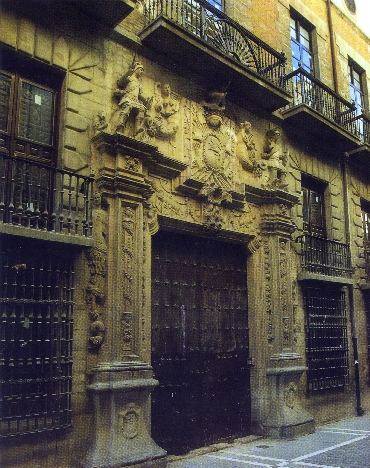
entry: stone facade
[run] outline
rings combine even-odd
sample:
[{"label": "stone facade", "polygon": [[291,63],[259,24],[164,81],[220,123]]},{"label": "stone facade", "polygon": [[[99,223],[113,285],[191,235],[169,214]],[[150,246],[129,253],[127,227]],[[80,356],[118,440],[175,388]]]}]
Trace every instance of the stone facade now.
[{"label": "stone facade", "polygon": [[[247,254],[246,272],[250,348],[251,432],[281,438],[313,432],[316,425],[370,410],[369,374],[366,300],[368,284],[364,240],[363,211],[370,202],[368,172],[370,144],[325,117],[314,116],[325,131],[317,131],[315,123],[296,125],[302,114],[286,113],[292,99],[289,88],[265,78],[275,67],[257,65],[254,49],[248,51],[246,60],[255,61],[246,71],[230,60],[230,50],[215,51],[215,47],[173,24],[158,27],[159,40],[154,26],[144,22],[145,15],[158,8],[157,2],[121,2],[128,7],[121,17],[110,16],[94,5],[74,10],[74,2],[66,2],[66,15],[58,11],[50,16],[37,12],[27,12],[3,1],[0,18],[0,46],[31,68],[33,63],[41,63],[45,70],[55,70],[64,77],[59,90],[57,167],[86,177],[94,173],[93,236],[83,242],[46,231],[35,232],[4,223],[0,227],[0,237],[35,238],[46,245],[61,243],[75,253],[76,268],[73,353],[72,428],[35,437],[34,433],[5,440],[0,465],[16,467],[160,467],[166,465],[166,452],[151,438],[151,393],[159,384],[151,366],[151,238],[161,229],[242,245]],[[227,15],[287,57],[285,73],[291,73],[291,44],[288,25],[292,11],[311,25],[315,77],[346,100],[350,100],[347,69],[349,56],[361,69],[366,110],[370,74],[369,39],[336,4],[324,1],[266,0],[257,2],[233,0],[223,8]],[[346,294],[348,346],[348,382],[339,388],[314,392],[308,390],[307,333],[307,312],[304,300],[304,288],[333,284]],[[302,187],[308,178],[323,188],[326,239],[341,245],[350,244],[352,262],[350,274],[304,272],[301,239],[305,232]],[[221,79],[197,75],[196,66],[208,55],[212,58],[211,65],[233,77],[225,87]],[[181,59],[166,35],[172,27],[180,43],[206,55],[194,55],[194,63]],[[328,18],[329,9],[334,29],[332,33]],[[249,86],[258,92],[248,97]]]}]

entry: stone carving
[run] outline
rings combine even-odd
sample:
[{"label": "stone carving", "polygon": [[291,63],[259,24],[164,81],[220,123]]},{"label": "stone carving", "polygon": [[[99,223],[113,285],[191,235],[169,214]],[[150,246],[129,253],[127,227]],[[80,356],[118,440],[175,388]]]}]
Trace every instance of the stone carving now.
[{"label": "stone carving", "polygon": [[255,172],[257,168],[256,153],[256,148],[253,135],[251,132],[251,123],[246,121],[240,123],[237,135],[237,140],[236,153],[237,157],[241,164],[244,170],[251,172]]},{"label": "stone carving", "polygon": [[274,338],[273,334],[272,315],[272,306],[271,287],[272,289],[271,282],[271,272],[270,253],[270,249],[266,241],[264,244],[264,261],[265,281],[266,299],[267,325],[267,340],[271,345]]},{"label": "stone carving", "polygon": [[93,125],[94,128],[96,133],[98,133],[102,131],[107,130],[108,126],[106,113],[104,110],[100,110],[97,115]]},{"label": "stone carving", "polygon": [[100,319],[100,315],[98,311],[94,310],[93,312],[90,312],[90,317],[91,315],[92,322],[90,326],[90,333],[89,342],[92,348],[99,349],[102,344],[104,340],[105,332],[105,327],[104,323]]},{"label": "stone carving", "polygon": [[129,133],[127,128],[126,128],[130,118],[134,118],[132,133],[135,136],[144,131],[147,118],[147,113],[151,106],[152,102],[152,98],[148,99],[144,97],[141,84],[141,78],[144,72],[143,64],[139,61],[136,61],[128,71],[117,83],[117,88],[113,94],[120,100],[118,104],[120,111],[119,123],[117,127],[117,131],[125,134]]},{"label": "stone carving", "polygon": [[224,223],[224,219],[222,211],[219,207],[211,203],[204,204],[204,224],[206,228],[212,231],[218,231],[222,229]]},{"label": "stone carving", "polygon": [[203,106],[205,119],[210,128],[218,129],[221,125],[226,106],[226,92],[219,90],[210,90],[207,94],[201,104]]},{"label": "stone carving", "polygon": [[215,203],[219,203],[231,200],[231,196],[230,191],[232,190],[231,177],[230,160],[231,156],[223,140],[223,134],[210,131],[194,135],[194,143],[195,157],[192,166],[193,174],[193,178],[204,185],[200,190],[199,195],[206,198]]},{"label": "stone carving", "polygon": [[260,166],[264,173],[262,175],[262,187],[269,189],[281,189],[286,190],[287,186],[286,175],[287,174],[286,167],[288,155],[282,151],[279,144],[280,132],[276,129],[271,129],[266,134],[266,140],[262,157],[266,162],[260,163]]},{"label": "stone carving", "polygon": [[153,107],[155,112],[154,116],[151,120],[148,131],[149,135],[162,139],[172,139],[178,131],[179,123],[179,101],[174,98],[170,85],[166,82],[163,86],[161,83],[156,83],[156,93]]},{"label": "stone carving", "polygon": [[298,394],[298,389],[295,383],[293,382],[289,382],[291,383],[287,384],[284,390],[284,402],[286,406],[290,409],[294,409],[296,405],[296,401]]},{"label": "stone carving", "polygon": [[[91,317],[93,321],[90,328],[91,335],[89,339],[90,349],[94,348],[98,350],[104,339],[104,325],[98,320],[99,314],[99,309],[103,309],[106,298],[107,257],[108,213],[100,192],[96,192],[94,200],[94,243],[93,248],[86,250],[85,254],[90,273],[88,284],[85,290],[85,301],[89,309]],[[100,322],[94,325],[96,321]]]},{"label": "stone carving", "polygon": [[139,432],[140,414],[140,408],[135,405],[135,403],[129,403],[124,410],[118,413],[120,420],[120,425],[122,433],[124,438],[129,439],[133,439],[137,436]]}]

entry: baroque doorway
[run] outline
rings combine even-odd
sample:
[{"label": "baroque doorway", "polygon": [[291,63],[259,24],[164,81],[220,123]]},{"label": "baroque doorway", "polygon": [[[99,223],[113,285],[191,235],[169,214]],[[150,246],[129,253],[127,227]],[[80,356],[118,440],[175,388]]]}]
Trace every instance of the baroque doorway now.
[{"label": "baroque doorway", "polygon": [[248,328],[246,274],[246,255],[241,246],[213,240],[160,231],[153,237],[152,248],[152,362],[154,373],[160,384],[154,391],[152,397],[152,435],[154,440],[171,454],[181,454],[198,447],[248,434],[250,426],[250,383],[248,361]]}]

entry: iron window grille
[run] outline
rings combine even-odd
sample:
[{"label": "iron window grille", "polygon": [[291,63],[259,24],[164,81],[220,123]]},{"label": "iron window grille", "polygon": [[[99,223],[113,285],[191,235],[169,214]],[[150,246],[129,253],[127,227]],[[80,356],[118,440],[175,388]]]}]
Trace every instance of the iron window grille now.
[{"label": "iron window grille", "polygon": [[347,323],[346,300],[345,292],[339,289],[334,289],[315,287],[306,287],[304,291],[304,296],[306,315],[305,323],[306,341],[306,356],[308,369],[307,376],[308,391],[314,391],[345,387],[349,382],[348,340],[347,331]]},{"label": "iron window grille", "polygon": [[54,250],[48,250],[39,244],[29,244],[25,246],[13,246],[2,251],[1,268],[1,287],[0,302],[1,310],[0,333],[0,437],[5,438],[66,428],[71,427],[72,364],[73,318],[74,296],[74,271],[73,260],[62,254],[56,255]]}]

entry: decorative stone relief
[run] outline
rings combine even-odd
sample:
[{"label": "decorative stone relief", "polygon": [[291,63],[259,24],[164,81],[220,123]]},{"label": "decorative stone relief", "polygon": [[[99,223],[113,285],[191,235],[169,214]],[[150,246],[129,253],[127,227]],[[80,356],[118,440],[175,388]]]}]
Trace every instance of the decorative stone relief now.
[{"label": "decorative stone relief", "polygon": [[86,250],[85,254],[90,273],[88,283],[85,289],[85,299],[92,321],[90,328],[90,335],[89,339],[90,349],[94,348],[99,350],[104,338],[104,325],[100,326],[103,322],[93,324],[101,321],[97,318],[104,314],[104,306],[106,299],[107,260],[108,210],[100,192],[96,192],[94,200],[94,246],[90,249]]},{"label": "decorative stone relief", "polygon": [[291,331],[290,322],[290,318],[288,315],[288,297],[287,258],[287,241],[284,239],[280,239],[279,243],[280,247],[280,301],[283,324],[283,346],[290,346],[290,337]]},{"label": "decorative stone relief", "polygon": [[270,253],[270,249],[267,242],[265,242],[263,250],[264,254],[264,261],[265,283],[266,304],[267,320],[267,341],[271,344],[274,339],[273,333],[272,316],[272,302],[271,293],[272,295],[271,287],[272,289],[271,282],[271,272]]},{"label": "decorative stone relief", "polygon": [[284,390],[284,402],[286,406],[290,409],[294,409],[294,406],[295,408],[297,402],[296,401],[298,397],[298,389],[295,383],[293,382],[289,382],[286,386]]},{"label": "decorative stone relief", "polygon": [[122,325],[123,347],[123,352],[132,351],[133,343],[132,318],[133,288],[134,260],[135,237],[134,235],[135,211],[132,207],[124,206],[122,208],[122,224],[121,247],[121,261],[124,268],[124,273],[122,276],[122,289],[123,293],[122,304],[122,314],[121,321]]},{"label": "decorative stone relief", "polygon": [[94,310],[94,311],[89,313],[92,321],[90,325],[90,333],[89,342],[90,346],[96,350],[98,350],[103,343],[105,334],[105,327],[104,323],[100,319],[100,315],[98,311]]},{"label": "decorative stone relief", "polygon": [[260,166],[263,171],[262,174],[262,187],[269,189],[280,189],[287,190],[288,185],[286,179],[287,172],[286,168],[288,157],[287,152],[283,152],[279,144],[280,135],[280,131],[276,129],[271,129],[266,134],[266,141],[264,147],[264,151],[261,158],[267,162],[260,163]]},{"label": "decorative stone relief", "polygon": [[106,113],[104,110],[100,110],[97,115],[94,122],[93,126],[95,130],[96,133],[98,133],[105,130],[108,131],[108,125]]},{"label": "decorative stone relief", "polygon": [[204,224],[206,228],[212,231],[218,231],[222,229],[224,224],[224,218],[223,213],[219,206],[211,203],[205,203],[204,206]]},{"label": "decorative stone relief", "polygon": [[151,117],[151,122],[148,131],[150,136],[154,136],[157,138],[171,140],[177,133],[179,125],[179,103],[178,99],[175,99],[174,94],[171,90],[170,84],[166,83],[162,85],[161,83],[156,83],[154,101],[154,112]]},{"label": "decorative stone relief", "polygon": [[136,438],[139,433],[139,429],[141,417],[141,410],[134,402],[127,404],[124,410],[120,411],[118,414],[120,422],[120,428],[122,432],[124,438],[128,439],[132,439]]},{"label": "decorative stone relief", "polygon": [[[118,80],[116,89],[114,93],[115,97],[119,99],[118,105],[120,109],[119,116],[119,122],[116,131],[135,137],[139,134],[145,131],[149,124],[148,115],[148,111],[152,104],[152,98],[144,98],[141,82],[141,78],[144,72],[144,66],[140,61],[136,61],[123,77]],[[130,129],[128,124],[132,124]]]},{"label": "decorative stone relief", "polygon": [[223,120],[223,116],[226,108],[226,92],[217,90],[211,90],[206,94],[205,98],[201,103],[204,109],[204,115],[208,126],[215,130],[219,129]]},{"label": "decorative stone relief", "polygon": [[240,122],[237,134],[237,138],[236,155],[244,170],[251,172],[257,171],[256,151],[256,147],[253,134],[251,132],[251,122],[245,121],[241,123]]}]

